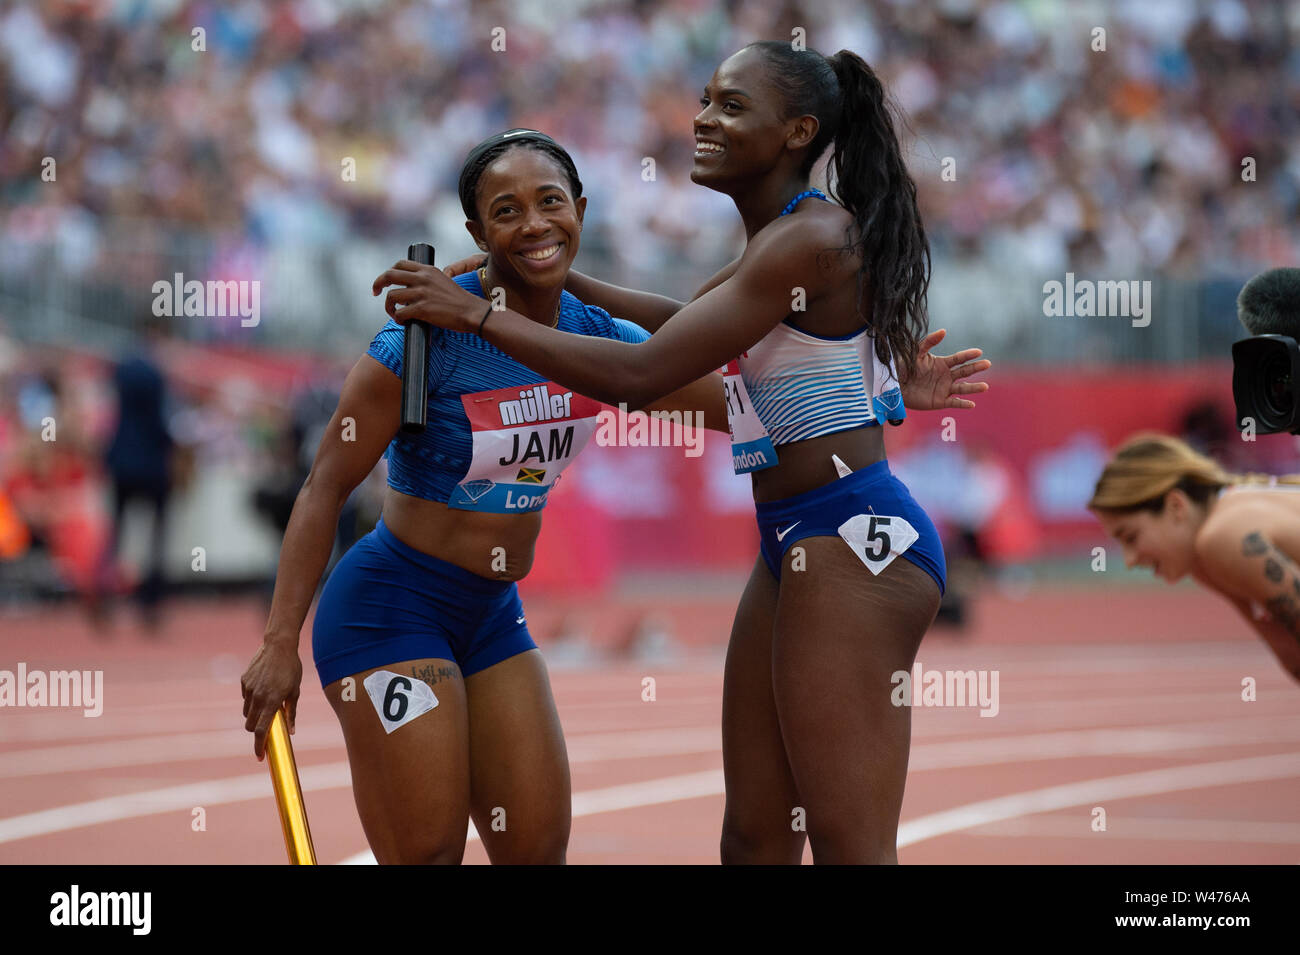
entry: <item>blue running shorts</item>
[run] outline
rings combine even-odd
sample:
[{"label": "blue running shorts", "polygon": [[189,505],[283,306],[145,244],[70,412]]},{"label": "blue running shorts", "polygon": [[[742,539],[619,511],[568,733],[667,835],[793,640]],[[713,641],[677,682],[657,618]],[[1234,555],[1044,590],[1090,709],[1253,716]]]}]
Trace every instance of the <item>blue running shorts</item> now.
[{"label": "blue running shorts", "polygon": [[758,503],[756,509],[761,541],[761,554],[775,578],[780,579],[784,553],[800,539],[812,536],[842,537],[868,568],[877,573],[897,557],[905,558],[929,573],[943,594],[946,586],[946,563],[940,539],[932,521],[911,495],[906,486],[890,472],[886,459],[851,473],[827,485],[777,501]]},{"label": "blue running shorts", "polygon": [[325,584],[314,619],[312,643],[313,655],[322,687],[342,678],[409,659],[437,658],[454,660],[464,678],[536,646],[528,630],[515,581],[491,580],[410,547],[395,537],[381,518],[374,529],[346,551]]}]

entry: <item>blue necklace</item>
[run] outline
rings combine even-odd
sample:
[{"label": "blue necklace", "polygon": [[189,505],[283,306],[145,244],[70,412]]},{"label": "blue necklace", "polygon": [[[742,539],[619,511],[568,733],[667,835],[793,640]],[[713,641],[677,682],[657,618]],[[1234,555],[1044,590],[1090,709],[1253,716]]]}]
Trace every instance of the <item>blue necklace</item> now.
[{"label": "blue necklace", "polygon": [[815,197],[826,201],[830,201],[826,195],[816,188],[813,188],[802,192],[797,195],[787,204],[778,217],[787,215],[792,212],[799,202],[808,197]]}]

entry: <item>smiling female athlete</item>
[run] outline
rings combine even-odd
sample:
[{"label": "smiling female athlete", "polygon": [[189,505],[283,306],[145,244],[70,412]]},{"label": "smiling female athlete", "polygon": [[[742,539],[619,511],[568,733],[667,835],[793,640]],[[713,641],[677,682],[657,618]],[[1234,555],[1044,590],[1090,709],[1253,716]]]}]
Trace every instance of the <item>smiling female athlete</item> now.
[{"label": "smiling female athlete", "polygon": [[1159,434],[1140,434],[1121,445],[1103,471],[1089,504],[1107,533],[1122,544],[1126,566],[1147,566],[1171,584],[1190,574],[1199,584],[1225,597],[1265,641],[1290,675],[1300,682],[1300,492],[1300,476],[1237,475],[1226,472],[1217,463],[1177,439]]},{"label": "smiling female athlete", "polygon": [[[387,448],[389,486],[378,526],[344,555],[322,591],[314,622],[313,653],[321,684],[343,728],[359,816],[379,863],[460,862],[471,816],[493,863],[563,863],[570,830],[570,778],[564,742],[543,661],[528,630],[515,583],[531,566],[548,490],[594,432],[600,404],[525,367],[472,333],[432,331],[428,362],[428,429],[418,436],[398,432],[404,332],[390,321],[352,370],[286,529],[264,642],[243,676],[244,714],[260,760],[272,716],[287,701],[291,728],[301,679],[298,635],[329,555],[341,506]],[[648,333],[562,291],[565,277],[577,249],[586,202],[573,160],[548,135],[515,129],[491,138],[472,150],[462,169],[459,192],[470,233],[489,256],[484,270],[458,277],[456,287],[486,315],[488,290],[502,290],[512,316],[576,339],[588,336],[635,343]],[[635,407],[704,411],[704,426],[726,430],[721,381],[710,371],[672,396]]]},{"label": "smiling female athlete", "polygon": [[[725,862],[799,862],[804,846],[803,817],[816,862],[893,862],[910,739],[910,712],[891,703],[891,673],[908,669],[939,604],[946,568],[934,525],[887,467],[881,422],[904,417],[895,358],[910,388],[925,350],[929,248],[880,82],[865,62],[847,50],[828,58],[781,43],[759,43],[732,56],[713,74],[694,124],[697,142],[692,180],[733,198],[749,237],[742,255],[689,304],[673,308],[648,341],[636,344],[561,336],[512,311],[485,313],[472,296],[436,269],[403,261],[375,279],[375,293],[392,284],[385,305],[400,323],[416,318],[483,339],[531,367],[601,401],[643,404],[724,365],[736,470],[751,473],[762,550],[737,612],[728,651],[723,704],[723,743],[727,798],[721,846]],[[812,165],[829,146],[832,202],[808,187]],[[943,392],[930,407],[966,407],[983,383],[964,383]]]}]

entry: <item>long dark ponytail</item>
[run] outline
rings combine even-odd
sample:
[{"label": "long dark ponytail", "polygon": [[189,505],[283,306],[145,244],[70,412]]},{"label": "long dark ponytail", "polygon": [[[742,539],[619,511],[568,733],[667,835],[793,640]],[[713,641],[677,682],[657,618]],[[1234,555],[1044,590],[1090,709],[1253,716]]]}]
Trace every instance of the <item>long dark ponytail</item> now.
[{"label": "long dark ponytail", "polygon": [[789,43],[770,41],[751,44],[767,56],[771,64],[769,79],[785,99],[787,117],[809,113],[819,120],[819,130],[809,148],[800,174],[807,176],[828,145],[833,146],[827,169],[828,191],[854,218],[843,250],[860,255],[858,290],[859,312],[868,314],[878,357],[885,363],[892,356],[904,380],[914,372],[918,345],[928,332],[927,293],[930,275],[930,250],[917,203],[916,186],[906,167],[883,85],[867,63],[851,51],[842,50],[828,58],[812,50],[794,50]]}]

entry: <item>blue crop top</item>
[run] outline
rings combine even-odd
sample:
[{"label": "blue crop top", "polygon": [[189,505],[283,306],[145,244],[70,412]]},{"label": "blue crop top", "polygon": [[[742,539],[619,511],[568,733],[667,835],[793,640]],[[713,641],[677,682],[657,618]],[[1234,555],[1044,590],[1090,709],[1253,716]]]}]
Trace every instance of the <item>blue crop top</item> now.
[{"label": "blue crop top", "polygon": [[[874,340],[866,327],[850,335],[824,336],[801,330],[788,317],[722,370],[735,469],[740,474],[778,465],[777,446],[889,421],[900,425],[906,414],[894,361],[882,363],[876,353]],[[808,196],[829,201],[819,190],[811,189],[796,195],[779,215],[788,215]]]},{"label": "blue crop top", "polygon": [[[423,434],[398,433],[387,450],[389,486],[402,493],[447,504],[452,508],[500,513],[524,513],[544,508],[547,493],[563,469],[577,456],[595,431],[602,404],[545,379],[476,335],[431,328],[427,369],[428,425]],[[588,306],[566,291],[562,293],[558,328],[566,332],[638,343],[649,339],[649,333],[634,323],[612,317],[600,307]],[[391,320],[377,334],[366,352],[399,377],[402,371],[404,328]],[[484,295],[476,271],[453,279],[475,295]]]}]

